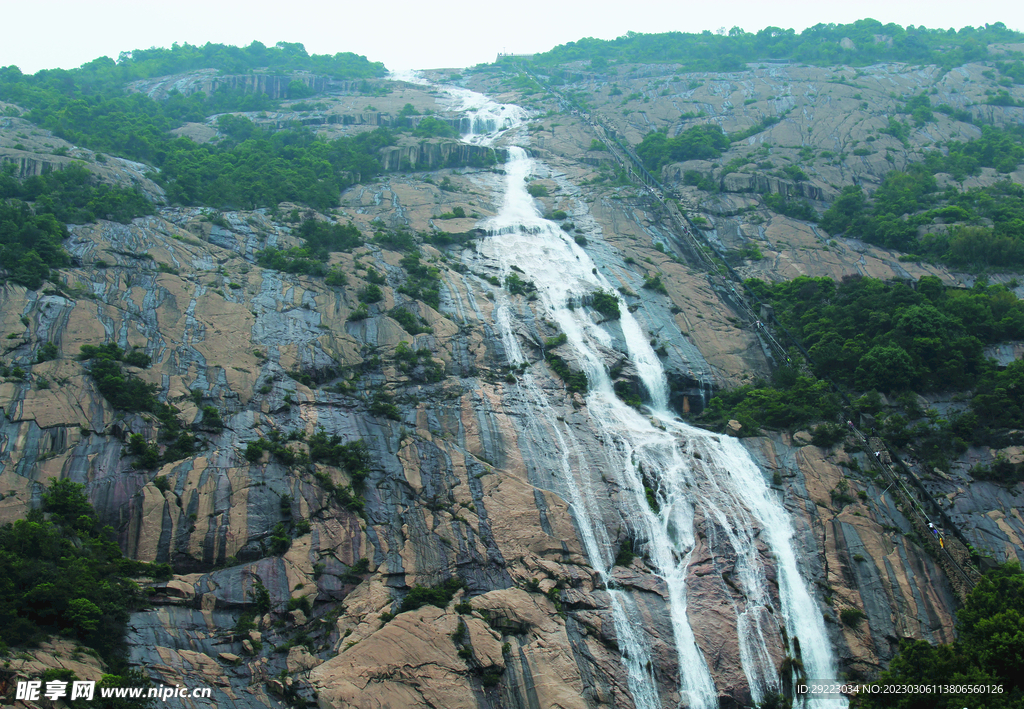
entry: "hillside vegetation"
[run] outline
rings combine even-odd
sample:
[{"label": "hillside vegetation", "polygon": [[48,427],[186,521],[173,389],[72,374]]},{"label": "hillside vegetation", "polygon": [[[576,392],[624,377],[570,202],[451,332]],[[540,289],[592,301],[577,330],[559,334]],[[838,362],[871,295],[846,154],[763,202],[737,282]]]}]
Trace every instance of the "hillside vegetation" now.
[{"label": "hillside vegetation", "polygon": [[[572,42],[521,65],[503,62],[440,78],[535,110],[510,137],[535,160],[524,191],[551,223],[530,228],[586,265],[561,297],[577,322],[603,330],[594,360],[581,361],[578,336],[553,301],[550,274],[494,256],[507,227],[497,218],[508,179],[492,151],[458,141],[464,119],[435,86],[380,81],[384,68],[355,55],[309,56],[300,44],[179,46],[126,53],[67,72],[0,71],[0,291],[4,349],[0,355],[0,513],[0,558],[15,572],[0,580],[0,654],[14,662],[47,637],[63,636],[123,672],[124,643],[155,678],[201,664],[219,703],[248,691],[261,704],[352,705],[351,687],[382,704],[442,685],[452,694],[419,705],[555,705],[557,695],[515,697],[523,677],[554,667],[568,690],[602,703],[625,701],[631,690],[618,641],[593,620],[613,617],[607,589],[584,542],[571,484],[591,492],[616,585],[656,624],[671,618],[646,541],[620,505],[627,473],[639,475],[637,506],[668,511],[670,486],[654,463],[625,451],[621,470],[601,469],[613,449],[589,407],[614,395],[633,408],[623,426],[659,426],[640,366],[665,372],[670,406],[685,421],[747,439],[800,529],[828,529],[812,590],[850,677],[876,673],[897,651],[855,627],[864,616],[877,639],[903,634],[952,640],[957,597],[906,510],[894,505],[848,420],[902,454],[931,486],[921,499],[963,522],[964,558],[1012,557],[1021,523],[1003,490],[1023,480],[1024,290],[1024,62],[1011,44],[1024,38],[1001,25],[945,31],[864,22],[806,30],[649,35]],[[1012,672],[982,646],[1017,648],[978,618],[989,611],[1012,629],[1021,575],[1000,566],[966,603],[960,643],[936,648],[906,645],[890,669],[893,678],[961,670],[966,681],[1007,681]],[[728,558],[712,517],[699,515],[692,539],[708,540],[709,573],[692,574],[691,617],[703,651],[738,659],[741,645],[720,639],[715,608],[745,608],[750,602],[713,559]],[[648,670],[662,697],[678,701],[674,655],[655,652]],[[767,624],[770,650],[798,677],[800,644]],[[749,680],[715,671],[723,700],[750,706]],[[695,477],[712,468],[696,431],[685,457]],[[152,88],[201,85],[212,78],[246,78],[209,94]],[[142,583],[159,611],[140,611],[139,632],[126,636],[128,614],[143,607]],[[661,184],[639,185],[641,165]],[[269,94],[253,76],[279,79]],[[761,544],[764,570],[777,563]]]},{"label": "hillside vegetation", "polygon": [[[681,71],[702,71],[725,72],[741,70],[746,63],[766,60],[799,62],[820,66],[843,64],[858,66],[891,61],[936,65],[951,68],[968,62],[987,59],[989,44],[1024,41],[1024,34],[1008,29],[1002,22],[980,27],[965,27],[958,31],[886,24],[869,18],[848,24],[819,24],[798,33],[791,29],[768,27],[751,34],[736,25],[725,34],[717,34],[707,30],[698,34],[675,32],[648,34],[630,32],[614,40],[583,39],[561,45],[534,57],[539,64],[554,66],[588,59],[592,68],[600,68],[611,63],[676,63]],[[840,45],[844,38],[853,43],[849,49]]]}]

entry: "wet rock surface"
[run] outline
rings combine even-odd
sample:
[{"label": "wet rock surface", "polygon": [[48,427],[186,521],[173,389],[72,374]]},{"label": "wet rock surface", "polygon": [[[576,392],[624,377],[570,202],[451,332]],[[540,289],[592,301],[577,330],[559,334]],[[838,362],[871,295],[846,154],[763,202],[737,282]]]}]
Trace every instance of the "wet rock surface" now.
[{"label": "wet rock surface", "polygon": [[[371,243],[330,258],[349,278],[346,286],[258,267],[257,250],[298,245],[289,225],[263,211],[222,213],[215,224],[202,210],[169,206],[133,223],[74,226],[67,247],[79,265],[61,271],[59,286],[36,292],[6,283],[0,291],[4,362],[25,367],[26,379],[0,382],[0,522],[24,517],[52,478],[80,481],[130,557],[173,564],[175,578],[152,586],[151,607],[131,617],[131,661],[161,683],[212,686],[217,707],[283,706],[301,700],[325,707],[633,707],[634,698],[614,617],[613,593],[627,588],[649,646],[652,682],[666,707],[684,702],[666,585],[643,555],[611,570],[612,588],[600,581],[633,526],[635,498],[608,464],[607,439],[591,418],[584,396],[570,394],[545,360],[547,341],[559,334],[539,301],[501,288],[501,265],[485,247],[483,221],[499,212],[503,166],[471,168],[476,150],[438,148],[391,157],[431,171],[394,174],[346,190],[331,219],[354,223],[369,240],[380,225],[474,236],[465,246],[419,246],[440,277],[438,309],[403,293],[402,254]],[[571,233],[657,346],[680,414],[701,409],[714,388],[749,382],[771,371],[751,324],[733,308],[722,284],[683,257],[664,212],[635,187],[596,182],[602,161],[589,154],[592,128],[568,114],[515,134],[539,162],[542,212],[566,211]],[[847,676],[866,677],[890,660],[900,637],[952,640],[955,592],[883,485],[850,471],[851,452],[818,449],[785,434],[743,440],[793,522],[796,553]],[[824,71],[791,67],[705,81],[615,120],[616,129],[635,143],[648,128],[674,125],[684,100],[700,106],[730,131],[753,119],[752,110],[724,110],[755,94],[792,111],[762,137],[781,145],[858,140],[875,117],[848,112],[846,85],[822,86]],[[801,275],[962,278],[776,215],[762,224],[709,212],[710,237],[729,247],[755,242],[766,258],[739,266],[742,274],[777,280]],[[715,523],[698,510],[688,570],[688,618],[724,706],[748,706],[754,698],[740,662],[736,615],[749,601],[731,575],[738,564]],[[77,355],[82,345],[107,342],[146,351],[154,364],[131,373],[152,384],[202,440],[200,453],[148,470],[126,452],[131,433],[157,440],[153,417],[115,411],[100,395]],[[976,545],[1004,557],[1020,553],[1024,528],[1018,504],[992,485],[949,479],[929,481]],[[853,176],[870,182],[893,164],[879,156],[855,167],[822,164],[812,179],[798,183],[756,173],[726,175],[719,212],[750,198],[741,191],[760,188],[822,201]],[[251,460],[246,447],[280,430],[297,454],[320,429],[344,442],[365,441],[370,464],[361,482],[342,466],[288,464],[268,452]],[[899,67],[875,67],[862,81],[916,88],[977,73],[971,66],[940,77]],[[448,602],[399,612],[415,586],[435,587],[456,576],[465,583]],[[443,100],[422,87],[403,85],[377,107],[396,115],[403,103],[443,110]],[[589,556],[574,496],[582,487],[591,502],[601,559]],[[789,651],[783,623],[764,611],[769,664],[778,668]],[[363,319],[350,320],[369,277],[368,265],[384,276],[383,297]],[[185,86],[195,91],[230,78],[194,75],[135,87],[151,94]],[[403,366],[395,354],[403,341],[441,368],[439,379]],[[767,571],[766,604],[781,608],[774,560],[762,542],[756,549]],[[367,98],[337,86],[330,112],[356,116]],[[609,322],[603,354],[610,363],[627,351],[622,329]],[[344,134],[387,123],[371,118],[322,124],[324,135]],[[501,304],[518,314],[514,342],[503,340],[496,320]],[[390,313],[395,306],[409,309],[430,331],[411,334]],[[844,478],[852,479],[854,502],[837,506],[830,495]],[[493,78],[482,75],[466,82],[513,102]],[[842,608],[862,608],[866,620],[855,628],[840,623]],[[60,348],[57,360],[33,364],[45,341]],[[666,169],[665,179],[679,179],[690,168],[717,176],[710,165]],[[970,128],[939,122],[937,137],[957,137]],[[204,406],[217,409],[224,428],[204,427]],[[288,549],[274,553],[275,528],[288,529]],[[393,412],[372,408],[380,391],[392,395]],[[573,478],[565,477],[566,440],[573,441]],[[359,492],[362,510],[346,504],[340,488]],[[645,289],[645,277],[658,274],[667,292]],[[521,348],[527,363],[514,370],[509,347]],[[27,175],[40,169],[38,155],[18,164]],[[648,82],[643,66],[618,81]],[[636,386],[636,372],[624,367],[617,380]],[[22,159],[1,140],[0,159]],[[133,180],[133,166],[122,166],[114,177]],[[466,218],[442,217],[460,206]]]}]

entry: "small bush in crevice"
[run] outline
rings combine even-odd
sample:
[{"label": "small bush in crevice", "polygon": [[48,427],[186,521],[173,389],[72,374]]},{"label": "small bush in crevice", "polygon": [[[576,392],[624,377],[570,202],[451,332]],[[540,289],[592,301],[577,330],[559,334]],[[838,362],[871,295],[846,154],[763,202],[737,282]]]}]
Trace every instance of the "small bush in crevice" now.
[{"label": "small bush in crevice", "polygon": [[545,356],[546,361],[550,367],[563,381],[568,391],[573,392],[586,393],[589,387],[589,382],[586,374],[581,371],[573,371],[563,359],[552,352],[548,352]]},{"label": "small bush in crevice", "polygon": [[617,566],[628,567],[632,562],[635,557],[633,550],[632,540],[627,538],[621,542],[614,561],[614,565]]},{"label": "small bush in crevice", "polygon": [[415,585],[403,600],[399,608],[399,613],[414,610],[428,604],[444,609],[451,601],[457,591],[465,586],[465,582],[460,578],[454,577],[438,585],[431,587]]},{"label": "small bush in crevice", "polygon": [[855,608],[845,608],[840,611],[840,618],[843,624],[852,628],[857,628],[866,616],[866,614],[861,609]]},{"label": "small bush in crevice", "polygon": [[374,395],[369,407],[370,413],[376,416],[383,416],[396,421],[401,420],[400,412],[394,401],[393,395],[387,392],[379,391]]}]

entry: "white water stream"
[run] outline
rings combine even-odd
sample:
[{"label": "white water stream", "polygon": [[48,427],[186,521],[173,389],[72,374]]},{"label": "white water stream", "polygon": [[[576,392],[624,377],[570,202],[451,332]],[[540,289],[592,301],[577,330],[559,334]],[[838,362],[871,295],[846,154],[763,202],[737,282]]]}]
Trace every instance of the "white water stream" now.
[{"label": "white water stream", "polygon": [[[731,565],[731,575],[721,580],[736,589],[743,600],[734,602],[740,657],[755,704],[782,687],[768,646],[783,622],[791,655],[799,656],[807,678],[830,679],[837,673],[820,606],[813,598],[800,572],[790,519],[759,469],[738,441],[685,425],[669,410],[666,374],[639,323],[622,303],[620,326],[630,361],[634,364],[645,387],[651,416],[642,415],[616,397],[602,353],[613,346],[613,334],[596,322],[589,307],[566,307],[599,290],[616,293],[583,249],[553,223],[542,218],[525,187],[536,165],[521,146],[510,145],[499,214],[481,224],[492,236],[479,242],[478,253],[498,264],[504,278],[516,267],[524,279],[534,282],[545,313],[566,334],[576,362],[590,379],[585,408],[604,447],[599,451],[584,449],[529,369],[519,378],[519,390],[535,415],[524,423],[531,440],[544,441],[560,454],[559,491],[568,498],[590,563],[609,587],[617,639],[628,670],[630,692],[638,709],[656,709],[663,706],[652,671],[652,650],[632,593],[616,588],[611,568],[617,550],[605,523],[609,512],[598,508],[608,497],[594,490],[592,477],[582,472],[594,464],[614,478],[625,508],[618,513],[643,545],[651,565],[665,582],[677,655],[682,706],[704,709],[718,706],[718,693],[687,616],[687,576],[692,553],[701,543],[719,567]],[[499,104],[466,89],[445,86],[455,109],[467,113],[471,142],[488,145],[529,118],[522,108]],[[528,364],[516,336],[519,303],[502,291],[496,302],[495,321],[511,365]],[[806,705],[821,709],[846,706],[845,699],[815,696]],[[766,559],[773,560],[780,609],[773,602]],[[646,500],[645,481],[657,497],[659,512],[654,512]],[[704,542],[697,540],[694,520],[703,517]]]}]

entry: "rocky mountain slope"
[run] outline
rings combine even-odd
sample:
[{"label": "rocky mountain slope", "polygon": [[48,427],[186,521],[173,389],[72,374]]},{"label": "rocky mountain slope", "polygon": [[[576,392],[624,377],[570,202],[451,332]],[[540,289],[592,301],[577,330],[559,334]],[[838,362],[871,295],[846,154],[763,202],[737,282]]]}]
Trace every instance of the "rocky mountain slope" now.
[{"label": "rocky mountain slope", "polygon": [[[512,237],[492,227],[506,205],[509,150],[520,144],[533,161],[529,184],[540,214],[557,216],[568,248],[616,291],[665,371],[675,412],[698,414],[712,392],[771,374],[770,348],[727,280],[689,259],[687,240],[646,187],[613,179],[617,153],[598,147],[612,136],[634,145],[650,130],[710,121],[733,133],[773,116],[782,118],[713,160],[670,164],[657,177],[680,198],[671,206],[708,222],[702,238],[726,252],[754,246],[763,257],[736,265],[740,274],[768,280],[858,274],[886,279],[936,275],[948,284],[972,284],[972,277],[839,236],[767,209],[758,193],[800,197],[822,212],[848,183],[871,188],[933,143],[979,135],[977,126],[941,115],[903,140],[882,133],[901,98],[921,92],[997,126],[1024,121],[1024,107],[980,105],[995,85],[982,64],[943,70],[892,64],[856,69],[767,64],[730,74],[679,73],[670,65],[635,65],[600,71],[579,65],[556,95],[498,68],[381,84],[385,91],[302,78],[318,95],[250,116],[258,125],[301,123],[326,136],[351,135],[390,123],[407,105],[461,128],[468,112],[458,104],[466,89],[530,110],[526,120],[495,137],[497,165],[468,167],[485,147],[442,138],[388,149],[383,177],[348,188],[333,211],[315,212],[295,203],[245,212],[166,206],[127,225],[104,221],[70,227],[72,265],[40,291],[6,282],[0,291],[2,362],[26,373],[0,382],[0,522],[22,518],[56,477],[79,482],[130,558],[172,564],[172,580],[148,583],[150,605],[130,619],[130,661],[164,684],[209,685],[220,708],[315,703],[322,707],[615,707],[699,705],[697,689],[680,681],[686,669],[664,565],[638,519],[652,513],[636,500],[669,507],[668,484],[629,460],[641,454],[596,421],[600,392],[573,391],[555,361],[572,372],[588,367],[546,294],[494,244]],[[871,452],[853,441],[823,450],[798,431],[740,439],[772,501],[789,514],[794,555],[813,602],[809,607],[845,678],[871,677],[891,659],[902,636],[950,642],[958,593],[908,509],[871,469]],[[750,517],[746,547],[708,505],[725,434],[681,433],[644,408],[628,425],[673,438],[693,480],[692,541],[676,529],[686,591],[685,615],[721,706],[749,706],[781,688],[801,655],[784,617],[786,585],[767,520]],[[153,386],[201,441],[194,455],[146,468],[130,450],[132,434],[159,445],[156,417],[112,408],[77,356],[82,346],[109,342],[146,352],[153,365],[125,370]],[[1024,554],[1019,491],[969,479],[964,470],[917,472],[973,546],[1000,561]],[[0,122],[0,158],[28,176],[80,159],[103,180],[136,184],[157,201],[163,193],[142,166],[74,147],[29,124],[12,105]],[[330,256],[333,280],[261,267],[258,251],[300,246],[299,219],[353,223],[364,244]],[[605,334],[599,352],[615,392],[649,397],[629,333],[585,300],[572,304]],[[10,658],[8,672],[28,676],[42,667],[71,667],[84,678],[100,672],[45,647]],[[202,72],[136,86],[151,95],[214,80]],[[762,636],[764,678],[753,681],[746,627],[755,621]],[[365,466],[348,466],[339,446],[365,443]],[[198,140],[218,137],[213,119],[180,129]],[[745,585],[752,568],[766,577],[760,599]],[[58,357],[35,363],[44,343],[56,344]],[[999,177],[988,169],[965,184],[989,184]],[[722,188],[683,184],[693,172]],[[722,168],[740,156],[747,161],[728,175]],[[565,101],[570,95],[590,110],[583,115]],[[798,166],[805,178],[790,180],[786,165]],[[637,627],[641,643],[624,636],[626,625]]]}]

